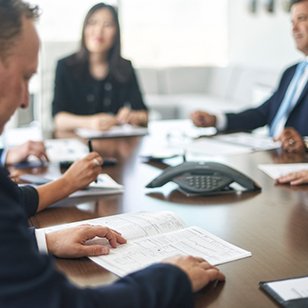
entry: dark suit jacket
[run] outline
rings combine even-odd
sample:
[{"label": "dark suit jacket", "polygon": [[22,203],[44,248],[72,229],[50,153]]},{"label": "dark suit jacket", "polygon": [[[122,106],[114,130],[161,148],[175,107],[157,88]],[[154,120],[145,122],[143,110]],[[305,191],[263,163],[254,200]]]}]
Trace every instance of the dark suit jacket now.
[{"label": "dark suit jacket", "polygon": [[[226,114],[228,120],[227,131],[246,130],[252,130],[256,128],[261,127],[267,124],[270,125],[274,118],[282,101],[295,72],[297,65],[294,65],[286,70],[282,76],[277,90],[267,101],[257,108],[246,110],[237,114],[231,113]],[[292,127],[298,131],[301,136],[308,136],[308,82],[305,86],[296,106],[290,114],[285,126],[288,127]]]},{"label": "dark suit jacket", "polygon": [[127,307],[138,308],[144,307],[149,308],[179,307],[186,308],[193,307],[193,299],[191,285],[186,274],[175,266],[164,264],[158,264],[120,279],[112,285],[104,287],[80,289],[73,285],[59,272],[54,268],[52,257],[38,253],[36,242],[27,225],[27,214],[22,204],[22,197],[14,183],[7,177],[8,171],[0,166],[0,307],[21,308],[29,307],[34,308],[84,308],[100,307],[109,308]]}]

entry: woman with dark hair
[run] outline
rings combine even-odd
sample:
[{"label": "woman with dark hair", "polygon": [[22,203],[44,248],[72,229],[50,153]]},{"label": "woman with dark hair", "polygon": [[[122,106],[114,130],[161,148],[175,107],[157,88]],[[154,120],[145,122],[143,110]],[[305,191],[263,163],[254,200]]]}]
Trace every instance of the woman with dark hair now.
[{"label": "woman with dark hair", "polygon": [[80,51],[59,61],[56,72],[54,97],[52,111],[55,121],[56,129],[61,130],[72,130],[76,128],[89,128],[97,130],[106,130],[115,125],[124,124],[141,125],[146,126],[148,119],[147,109],[143,102],[136,77],[131,62],[121,58],[120,31],[117,13],[114,7],[102,3],[98,3],[90,9],[85,18],[83,26]]}]

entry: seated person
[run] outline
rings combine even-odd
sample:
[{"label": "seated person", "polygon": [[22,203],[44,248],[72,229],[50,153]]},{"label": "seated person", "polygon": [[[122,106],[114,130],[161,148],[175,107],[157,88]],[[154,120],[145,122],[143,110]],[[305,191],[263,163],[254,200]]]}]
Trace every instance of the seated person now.
[{"label": "seated person", "polygon": [[[123,278],[109,286],[90,288],[78,288],[68,281],[64,275],[57,270],[51,257],[38,252],[37,243],[27,227],[28,219],[23,197],[18,188],[8,177],[8,171],[0,165],[0,274],[0,307],[46,307],[54,308],[87,307],[124,308],[132,307],[165,308],[170,307],[189,308],[194,306],[193,292],[198,291],[210,281],[225,279],[224,274],[201,258],[187,257],[174,257]],[[2,112],[0,114],[0,133],[3,133],[4,125],[18,108],[25,108],[29,105],[28,82],[37,69],[38,60],[39,40],[33,22],[37,15],[37,8],[33,8],[21,0],[0,0],[0,104]],[[119,233],[104,227],[83,226],[59,231],[47,235],[47,250],[59,257],[78,257],[108,253],[106,247],[98,245],[91,246],[85,245],[86,241],[95,237],[106,237],[112,247],[126,242]],[[72,166],[61,180],[51,183],[48,190],[42,186],[37,188],[37,193],[32,189],[32,196],[36,196],[36,200],[29,199],[28,201],[45,202],[54,198],[52,195],[66,194],[72,191],[75,179],[74,172],[81,172],[83,185],[97,176],[102,161],[97,153],[93,152]]]},{"label": "seated person", "polygon": [[2,164],[3,165],[7,165],[19,163],[24,161],[31,155],[32,155],[38,158],[41,162],[48,161],[49,161],[44,143],[44,142],[40,141],[36,142],[37,141],[28,141],[24,143],[23,144],[13,148],[5,149],[0,149],[0,160]]},{"label": "seated person", "polygon": [[[307,89],[308,71],[308,62],[307,58],[308,52],[308,29],[307,25],[308,13],[308,0],[293,1],[291,9],[291,13],[293,36],[297,49],[303,53],[306,58],[301,62],[288,68],[282,76],[277,90],[266,102],[257,108],[252,108],[236,114],[232,113],[212,115],[202,111],[197,111],[191,114],[191,119],[196,126],[205,127],[215,126],[219,131],[253,130],[266,124],[270,126],[270,134],[274,139],[282,141],[282,147],[289,152],[294,152],[305,151],[305,147],[301,137],[308,136],[308,123],[307,119],[308,111],[308,93]],[[288,132],[285,132],[286,127],[292,127],[294,130],[291,137]]]},{"label": "seated person", "polygon": [[55,81],[54,98],[52,106],[52,112],[57,130],[72,130],[76,128],[87,128],[104,131],[115,125],[127,124],[146,126],[148,121],[148,113],[140,92],[136,76],[130,61],[121,58],[120,39],[120,29],[116,11],[112,6],[100,3],[90,9],[84,20],[80,50],[76,53],[59,61],[56,71]]}]

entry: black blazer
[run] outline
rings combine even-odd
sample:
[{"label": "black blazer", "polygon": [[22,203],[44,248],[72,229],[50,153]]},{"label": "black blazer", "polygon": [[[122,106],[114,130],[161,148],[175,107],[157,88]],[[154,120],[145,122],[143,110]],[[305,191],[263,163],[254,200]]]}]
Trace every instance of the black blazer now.
[{"label": "black blazer", "polygon": [[[227,127],[227,131],[246,130],[252,130],[256,128],[261,127],[267,124],[270,125],[274,118],[282,101],[295,72],[297,64],[284,71],[277,90],[267,101],[257,108],[249,109],[239,113],[230,113],[226,114],[228,122]],[[308,83],[307,83],[296,105],[290,114],[285,126],[288,127],[292,127],[298,131],[301,136],[308,136]]]},{"label": "black blazer", "polygon": [[70,63],[75,58],[75,54],[58,61],[55,78],[54,99],[52,105],[52,115],[54,116],[59,112],[66,112],[78,115],[91,115],[99,113],[109,113],[116,114],[121,107],[128,106],[133,110],[147,110],[142,97],[134,70],[131,63],[126,60],[127,65],[130,69],[131,75],[130,79],[126,83],[121,83],[108,75],[102,80],[96,80],[91,76],[88,68],[84,71],[77,71]]},{"label": "black blazer", "polygon": [[38,308],[92,308],[96,307],[113,308],[155,308],[164,308],[171,307],[188,308],[193,307],[193,296],[190,283],[186,274],[177,267],[166,264],[157,264],[146,269],[127,276],[113,284],[105,287],[79,289],[68,281],[65,276],[56,270],[51,257],[38,252],[34,236],[29,231],[27,223],[27,214],[22,204],[22,197],[16,186],[8,177],[8,171],[0,166],[0,307],[21,308],[27,307]]}]

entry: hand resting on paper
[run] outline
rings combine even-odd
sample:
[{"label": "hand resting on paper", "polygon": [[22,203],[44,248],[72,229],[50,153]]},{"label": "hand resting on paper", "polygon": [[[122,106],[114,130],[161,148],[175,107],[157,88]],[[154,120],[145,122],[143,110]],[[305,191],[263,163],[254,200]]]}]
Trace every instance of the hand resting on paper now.
[{"label": "hand resting on paper", "polygon": [[39,160],[43,162],[45,161],[49,161],[44,143],[41,141],[28,141],[14,148],[8,149],[6,157],[5,164],[12,164],[19,163],[25,160],[31,155],[36,156]]},{"label": "hand resting on paper", "polygon": [[225,276],[214,266],[211,265],[202,258],[195,257],[189,256],[184,256],[179,255],[172,257],[168,258],[162,261],[162,263],[168,263],[178,267],[186,273],[192,285],[193,293],[198,291],[212,281],[218,280],[222,281],[225,280]]},{"label": "hand resting on paper", "polygon": [[296,185],[307,184],[308,182],[308,170],[300,170],[302,171],[292,172],[286,175],[280,177],[275,180],[277,184],[283,184],[288,183],[291,185]]},{"label": "hand resting on paper", "polygon": [[45,235],[47,244],[48,252],[58,257],[63,258],[78,258],[88,256],[96,256],[109,254],[110,250],[109,248],[103,245],[86,245],[86,242],[96,237],[100,237],[108,239],[109,243],[113,248],[117,248],[117,243],[124,244],[128,241],[122,237],[120,233],[107,227],[99,226],[93,226],[86,224],[75,227],[59,230]]},{"label": "hand resting on paper", "polygon": [[[87,245],[86,242],[96,237],[106,238],[112,247],[116,248],[118,244],[124,244],[128,241],[122,237],[120,233],[107,227],[84,224],[76,227],[59,230],[46,234],[46,239],[48,252],[60,258],[78,258],[88,256],[97,256],[109,254],[110,250],[109,248],[103,245]],[[196,292],[212,281],[218,280],[223,281],[225,277],[216,267],[211,265],[202,258],[177,255],[172,257],[164,259],[161,263],[167,263],[176,266],[186,273],[191,283],[193,292]]]}]

